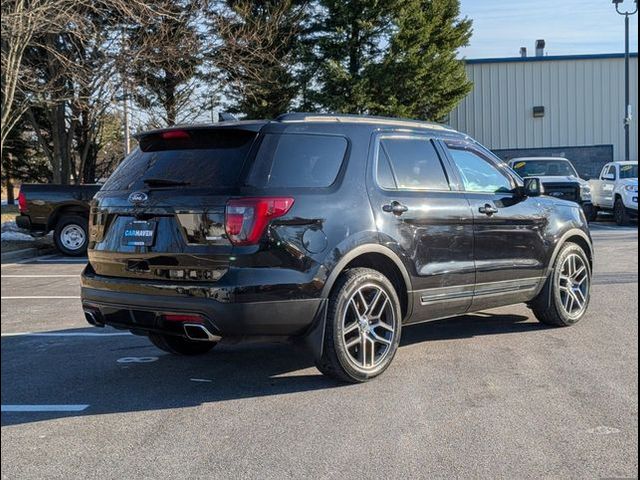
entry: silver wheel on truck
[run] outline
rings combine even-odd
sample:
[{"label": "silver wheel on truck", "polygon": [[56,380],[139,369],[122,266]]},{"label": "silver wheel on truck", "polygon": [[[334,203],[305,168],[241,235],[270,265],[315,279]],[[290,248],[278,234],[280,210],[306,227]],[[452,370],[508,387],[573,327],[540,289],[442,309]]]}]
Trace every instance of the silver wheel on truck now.
[{"label": "silver wheel on truck", "polygon": [[61,253],[71,256],[80,256],[86,253],[88,242],[88,222],[86,218],[78,215],[64,215],[58,222],[54,231],[54,241],[57,248]]}]

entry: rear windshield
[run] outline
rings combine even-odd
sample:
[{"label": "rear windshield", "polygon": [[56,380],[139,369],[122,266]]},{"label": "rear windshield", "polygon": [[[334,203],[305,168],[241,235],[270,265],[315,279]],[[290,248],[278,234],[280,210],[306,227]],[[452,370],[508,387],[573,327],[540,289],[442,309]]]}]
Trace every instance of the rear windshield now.
[{"label": "rear windshield", "polygon": [[211,188],[232,187],[238,184],[243,165],[257,133],[237,130],[193,130],[191,131],[178,131],[182,134],[172,135],[168,138],[162,138],[161,134],[143,137],[138,148],[121,163],[104,185],[102,190],[135,190],[151,186],[171,186],[171,182],[182,187],[207,187]]},{"label": "rear windshield", "polygon": [[262,141],[252,169],[247,178],[247,185],[260,188],[301,187],[321,188],[330,186],[334,183],[340,170],[348,145],[347,141],[344,137],[324,135],[298,134],[266,134]]}]

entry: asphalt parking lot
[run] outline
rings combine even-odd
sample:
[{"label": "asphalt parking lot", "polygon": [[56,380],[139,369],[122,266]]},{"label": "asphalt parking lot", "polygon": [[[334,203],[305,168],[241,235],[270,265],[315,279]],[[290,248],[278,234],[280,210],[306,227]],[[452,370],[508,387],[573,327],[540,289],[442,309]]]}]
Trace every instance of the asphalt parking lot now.
[{"label": "asphalt parking lot", "polygon": [[343,386],[322,377],[303,353],[287,345],[267,344],[221,345],[201,358],[177,358],[157,350],[146,339],[109,329],[88,328],[79,303],[78,275],[85,261],[52,256],[17,264],[2,264],[1,310],[2,352],[2,478],[353,478],[629,478],[638,476],[638,229],[598,223],[593,228],[597,256],[591,308],[585,320],[571,329],[551,329],[538,324],[523,305],[406,328],[396,361],[382,377],[365,385]]}]

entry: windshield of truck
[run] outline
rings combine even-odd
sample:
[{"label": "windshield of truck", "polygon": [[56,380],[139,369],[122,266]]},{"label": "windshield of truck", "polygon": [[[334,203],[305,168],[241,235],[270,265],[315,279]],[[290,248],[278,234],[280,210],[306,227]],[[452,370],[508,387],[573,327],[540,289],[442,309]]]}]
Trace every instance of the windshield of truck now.
[{"label": "windshield of truck", "polygon": [[621,165],[620,170],[620,178],[623,179],[629,179],[638,178],[638,165],[636,164],[627,164],[625,165]]},{"label": "windshield of truck", "polygon": [[514,162],[512,168],[522,177],[555,176],[569,176],[578,177],[576,170],[570,162],[566,160],[523,160]]}]

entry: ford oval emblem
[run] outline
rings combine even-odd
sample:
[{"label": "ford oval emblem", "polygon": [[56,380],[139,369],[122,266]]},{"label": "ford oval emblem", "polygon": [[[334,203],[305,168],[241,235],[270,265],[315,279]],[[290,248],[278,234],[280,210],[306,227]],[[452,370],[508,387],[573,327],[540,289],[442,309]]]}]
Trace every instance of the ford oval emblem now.
[{"label": "ford oval emblem", "polygon": [[148,196],[146,193],[142,192],[134,192],[129,195],[128,200],[130,203],[137,204],[143,203],[147,201],[148,200]]}]

